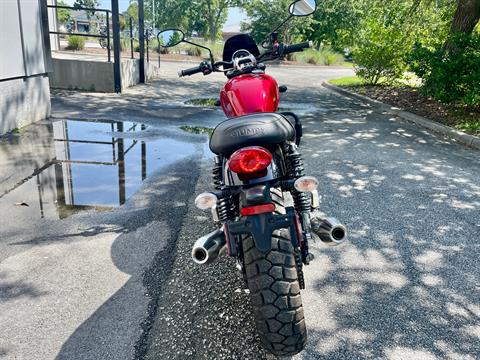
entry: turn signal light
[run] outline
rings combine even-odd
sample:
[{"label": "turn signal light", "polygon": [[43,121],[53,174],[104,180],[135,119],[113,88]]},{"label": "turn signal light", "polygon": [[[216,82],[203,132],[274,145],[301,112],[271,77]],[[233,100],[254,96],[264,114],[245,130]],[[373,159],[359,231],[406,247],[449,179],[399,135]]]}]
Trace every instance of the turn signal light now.
[{"label": "turn signal light", "polygon": [[196,197],[195,202],[196,207],[200,209],[201,210],[205,210],[213,208],[216,204],[218,199],[217,196],[209,192],[205,192],[200,194]]},{"label": "turn signal light", "polygon": [[270,152],[264,148],[260,147],[253,146],[251,147],[246,147],[236,151],[231,156],[228,163],[230,170],[238,174],[251,174],[256,173],[265,169],[269,166],[272,160],[272,156]]},{"label": "turn signal light", "polygon": [[315,177],[309,176],[304,176],[299,178],[294,182],[294,186],[297,191],[302,192],[310,192],[314,191],[317,187],[319,182],[318,181]]}]

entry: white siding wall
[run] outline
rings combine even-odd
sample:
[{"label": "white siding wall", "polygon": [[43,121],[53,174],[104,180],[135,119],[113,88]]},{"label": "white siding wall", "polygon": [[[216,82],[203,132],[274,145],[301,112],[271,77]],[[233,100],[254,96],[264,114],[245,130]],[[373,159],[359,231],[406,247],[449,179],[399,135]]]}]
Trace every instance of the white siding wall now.
[{"label": "white siding wall", "polygon": [[50,98],[48,78],[45,74],[47,73],[47,55],[45,47],[40,4],[45,0],[0,0],[0,134],[44,118],[48,117],[50,113]]}]

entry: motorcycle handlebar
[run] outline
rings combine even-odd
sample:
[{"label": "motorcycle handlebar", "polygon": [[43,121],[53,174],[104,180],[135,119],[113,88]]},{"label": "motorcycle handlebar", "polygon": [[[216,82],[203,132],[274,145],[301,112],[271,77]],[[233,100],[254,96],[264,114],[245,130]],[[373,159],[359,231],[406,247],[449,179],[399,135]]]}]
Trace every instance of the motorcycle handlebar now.
[{"label": "motorcycle handlebar", "polygon": [[[193,75],[197,73],[204,73],[204,75],[211,73],[212,71],[216,71],[216,67],[223,65],[230,65],[233,63],[231,62],[220,61],[214,64],[207,63],[205,62],[196,67],[178,71],[179,78],[180,77]],[[275,56],[276,59],[279,55],[284,55],[295,52],[303,51],[303,49],[310,48],[313,46],[313,42],[311,41],[301,43],[287,46],[284,46],[282,50],[280,50],[280,53]],[[250,58],[240,59],[239,63],[247,62],[252,60]],[[257,58],[257,61],[261,61],[267,54],[263,54]],[[270,51],[269,55],[273,53]]]},{"label": "motorcycle handlebar", "polygon": [[203,72],[202,66],[198,66],[192,68],[181,70],[178,73],[179,77],[188,76],[190,76],[197,73]]},{"label": "motorcycle handlebar", "polygon": [[305,42],[297,44],[286,46],[285,46],[283,50],[283,54],[287,54],[295,52],[303,51],[303,49],[310,48],[313,46],[313,42],[311,41],[307,41],[309,42]]}]

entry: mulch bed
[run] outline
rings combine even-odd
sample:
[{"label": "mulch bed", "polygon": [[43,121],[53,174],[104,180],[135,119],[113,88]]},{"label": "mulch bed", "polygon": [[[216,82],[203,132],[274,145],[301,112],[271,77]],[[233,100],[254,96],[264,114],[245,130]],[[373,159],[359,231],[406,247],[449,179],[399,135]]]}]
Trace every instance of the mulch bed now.
[{"label": "mulch bed", "polygon": [[[469,122],[480,122],[480,106],[475,107],[461,104],[444,104],[420,93],[419,89],[410,87],[372,86],[344,86],[349,90],[357,93],[402,109],[430,119],[448,126],[460,129],[459,125]],[[480,135],[480,129],[475,131],[463,129],[466,132],[476,135]]]}]

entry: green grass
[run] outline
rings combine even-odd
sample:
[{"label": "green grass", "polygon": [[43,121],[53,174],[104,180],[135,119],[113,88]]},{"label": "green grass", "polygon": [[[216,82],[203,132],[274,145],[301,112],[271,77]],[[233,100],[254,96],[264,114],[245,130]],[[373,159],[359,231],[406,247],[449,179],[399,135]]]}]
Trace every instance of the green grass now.
[{"label": "green grass", "polygon": [[480,135],[480,120],[470,120],[465,122],[464,122],[457,125],[456,126],[457,129],[472,134],[476,135]]},{"label": "green grass", "polygon": [[[330,80],[328,81],[333,85],[347,87],[363,86],[370,85],[363,79],[357,76],[350,76],[348,77],[344,77],[336,79]],[[377,85],[379,86],[387,85],[391,87],[406,87],[404,86],[413,87],[419,87],[419,82],[418,78],[414,78],[410,76],[405,76],[405,78],[399,80],[394,83],[386,84],[385,79],[381,79]]]},{"label": "green grass", "polygon": [[349,87],[354,86],[359,86],[366,85],[366,84],[365,80],[356,76],[350,76],[348,77],[344,77],[336,79],[330,80],[329,81],[332,85]]}]

